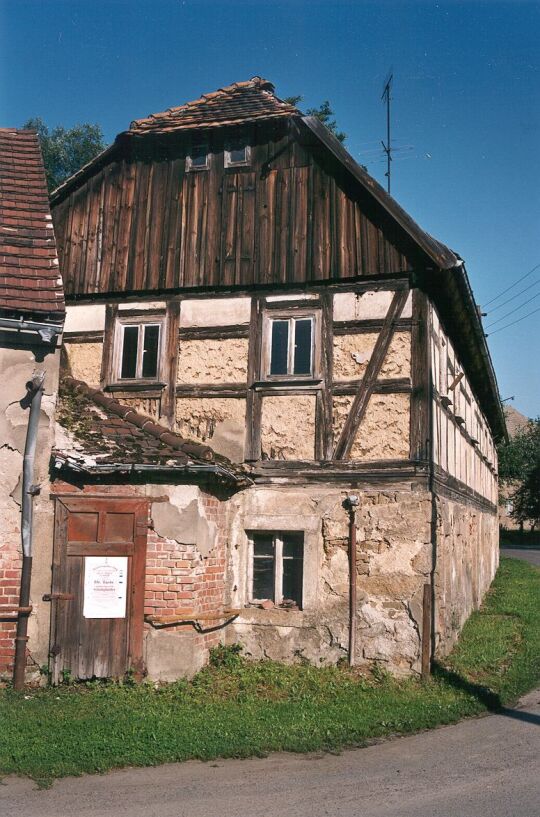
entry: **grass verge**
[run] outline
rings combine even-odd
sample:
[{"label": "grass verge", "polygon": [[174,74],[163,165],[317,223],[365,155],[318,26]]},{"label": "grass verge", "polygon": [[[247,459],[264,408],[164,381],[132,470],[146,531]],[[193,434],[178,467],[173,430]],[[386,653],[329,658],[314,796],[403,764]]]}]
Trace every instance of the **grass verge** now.
[{"label": "grass verge", "polygon": [[416,680],[397,681],[381,673],[369,679],[342,667],[286,666],[269,661],[248,663],[229,650],[218,651],[214,666],[207,667],[192,680],[163,686],[96,683],[15,693],[8,688],[0,693],[0,774],[26,774],[45,785],[56,777],[106,771],[115,767],[152,765],[195,758],[262,756],[272,751],[338,750],[390,734],[403,734],[450,723],[514,701],[519,695],[538,683],[540,676],[540,571],[514,559],[504,559],[483,607],[469,619],[455,650],[426,685]]}]

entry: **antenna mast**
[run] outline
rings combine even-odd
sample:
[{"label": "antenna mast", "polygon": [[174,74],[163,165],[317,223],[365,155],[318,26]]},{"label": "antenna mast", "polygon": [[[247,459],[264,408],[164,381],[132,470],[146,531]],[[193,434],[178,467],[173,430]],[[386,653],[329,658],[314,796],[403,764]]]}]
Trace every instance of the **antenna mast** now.
[{"label": "antenna mast", "polygon": [[392,157],[391,134],[391,111],[390,107],[391,97],[391,90],[393,79],[393,70],[391,69],[386,79],[381,99],[386,102],[387,122],[387,135],[386,144],[382,139],[381,142],[387,157],[387,171],[385,175],[387,178],[387,190],[390,195],[391,188],[391,167]]}]

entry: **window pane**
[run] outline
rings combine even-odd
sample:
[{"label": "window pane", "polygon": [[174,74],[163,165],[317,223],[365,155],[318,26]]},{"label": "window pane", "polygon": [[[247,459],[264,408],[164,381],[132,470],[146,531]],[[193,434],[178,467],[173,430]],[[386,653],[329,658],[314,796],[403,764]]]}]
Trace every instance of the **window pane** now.
[{"label": "window pane", "polygon": [[190,155],[191,161],[191,166],[194,167],[203,167],[203,168],[207,166],[207,156],[208,150],[206,144],[194,144]]},{"label": "window pane", "polygon": [[303,555],[303,539],[304,537],[302,532],[289,532],[283,535],[283,558],[293,558],[302,559]]},{"label": "window pane", "polygon": [[289,327],[289,321],[285,320],[272,320],[271,352],[270,373],[272,375],[287,374],[288,343]]},{"label": "window pane", "polygon": [[254,556],[269,556],[273,558],[274,554],[274,542],[272,533],[259,533],[253,535],[253,540]]},{"label": "window pane", "polygon": [[259,534],[253,537],[253,550],[254,554],[253,563],[253,598],[258,599],[274,599],[274,546],[272,534]]},{"label": "window pane", "polygon": [[253,566],[253,599],[274,599],[274,561],[270,558],[255,558]]},{"label": "window pane", "polygon": [[234,164],[245,163],[247,159],[246,152],[246,146],[235,146],[230,148],[229,155],[229,163]]},{"label": "window pane", "polygon": [[295,338],[294,361],[294,374],[311,374],[311,355],[312,333],[312,320],[308,318],[295,320]]},{"label": "window pane", "polygon": [[290,600],[295,601],[301,609],[302,606],[303,564],[303,533],[288,533],[283,536],[283,601]]},{"label": "window pane", "polygon": [[159,339],[160,329],[159,325],[146,325],[144,329],[143,356],[142,363],[142,378],[157,377],[158,361]]},{"label": "window pane", "polygon": [[122,354],[121,371],[120,378],[136,378],[137,353],[139,326],[125,326],[123,330],[123,341]]}]

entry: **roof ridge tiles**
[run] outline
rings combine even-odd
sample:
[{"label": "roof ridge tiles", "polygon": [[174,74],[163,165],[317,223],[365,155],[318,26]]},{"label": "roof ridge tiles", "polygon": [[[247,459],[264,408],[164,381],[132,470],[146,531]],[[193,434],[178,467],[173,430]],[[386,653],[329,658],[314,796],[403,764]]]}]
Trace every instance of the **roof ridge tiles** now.
[{"label": "roof ridge tiles", "polygon": [[257,75],[248,80],[239,81],[210,92],[201,94],[199,98],[187,102],[179,106],[172,106],[161,112],[154,113],[132,121],[128,132],[132,135],[145,133],[178,130],[196,126],[207,127],[223,126],[229,124],[237,124],[255,118],[270,118],[278,116],[288,116],[300,114],[293,105],[275,96],[274,85],[269,81]]}]

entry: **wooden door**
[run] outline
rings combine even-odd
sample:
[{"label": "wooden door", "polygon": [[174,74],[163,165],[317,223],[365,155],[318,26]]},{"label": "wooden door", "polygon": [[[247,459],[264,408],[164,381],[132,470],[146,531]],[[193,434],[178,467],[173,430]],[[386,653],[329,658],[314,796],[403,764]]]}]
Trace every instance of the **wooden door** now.
[{"label": "wooden door", "polygon": [[142,652],[145,566],[147,531],[147,502],[139,499],[113,499],[88,496],[73,498],[60,496],[56,501],[52,589],[51,599],[53,604],[51,634],[52,682],[58,684],[64,671],[77,679],[120,677],[130,670],[141,675],[143,670]]}]

